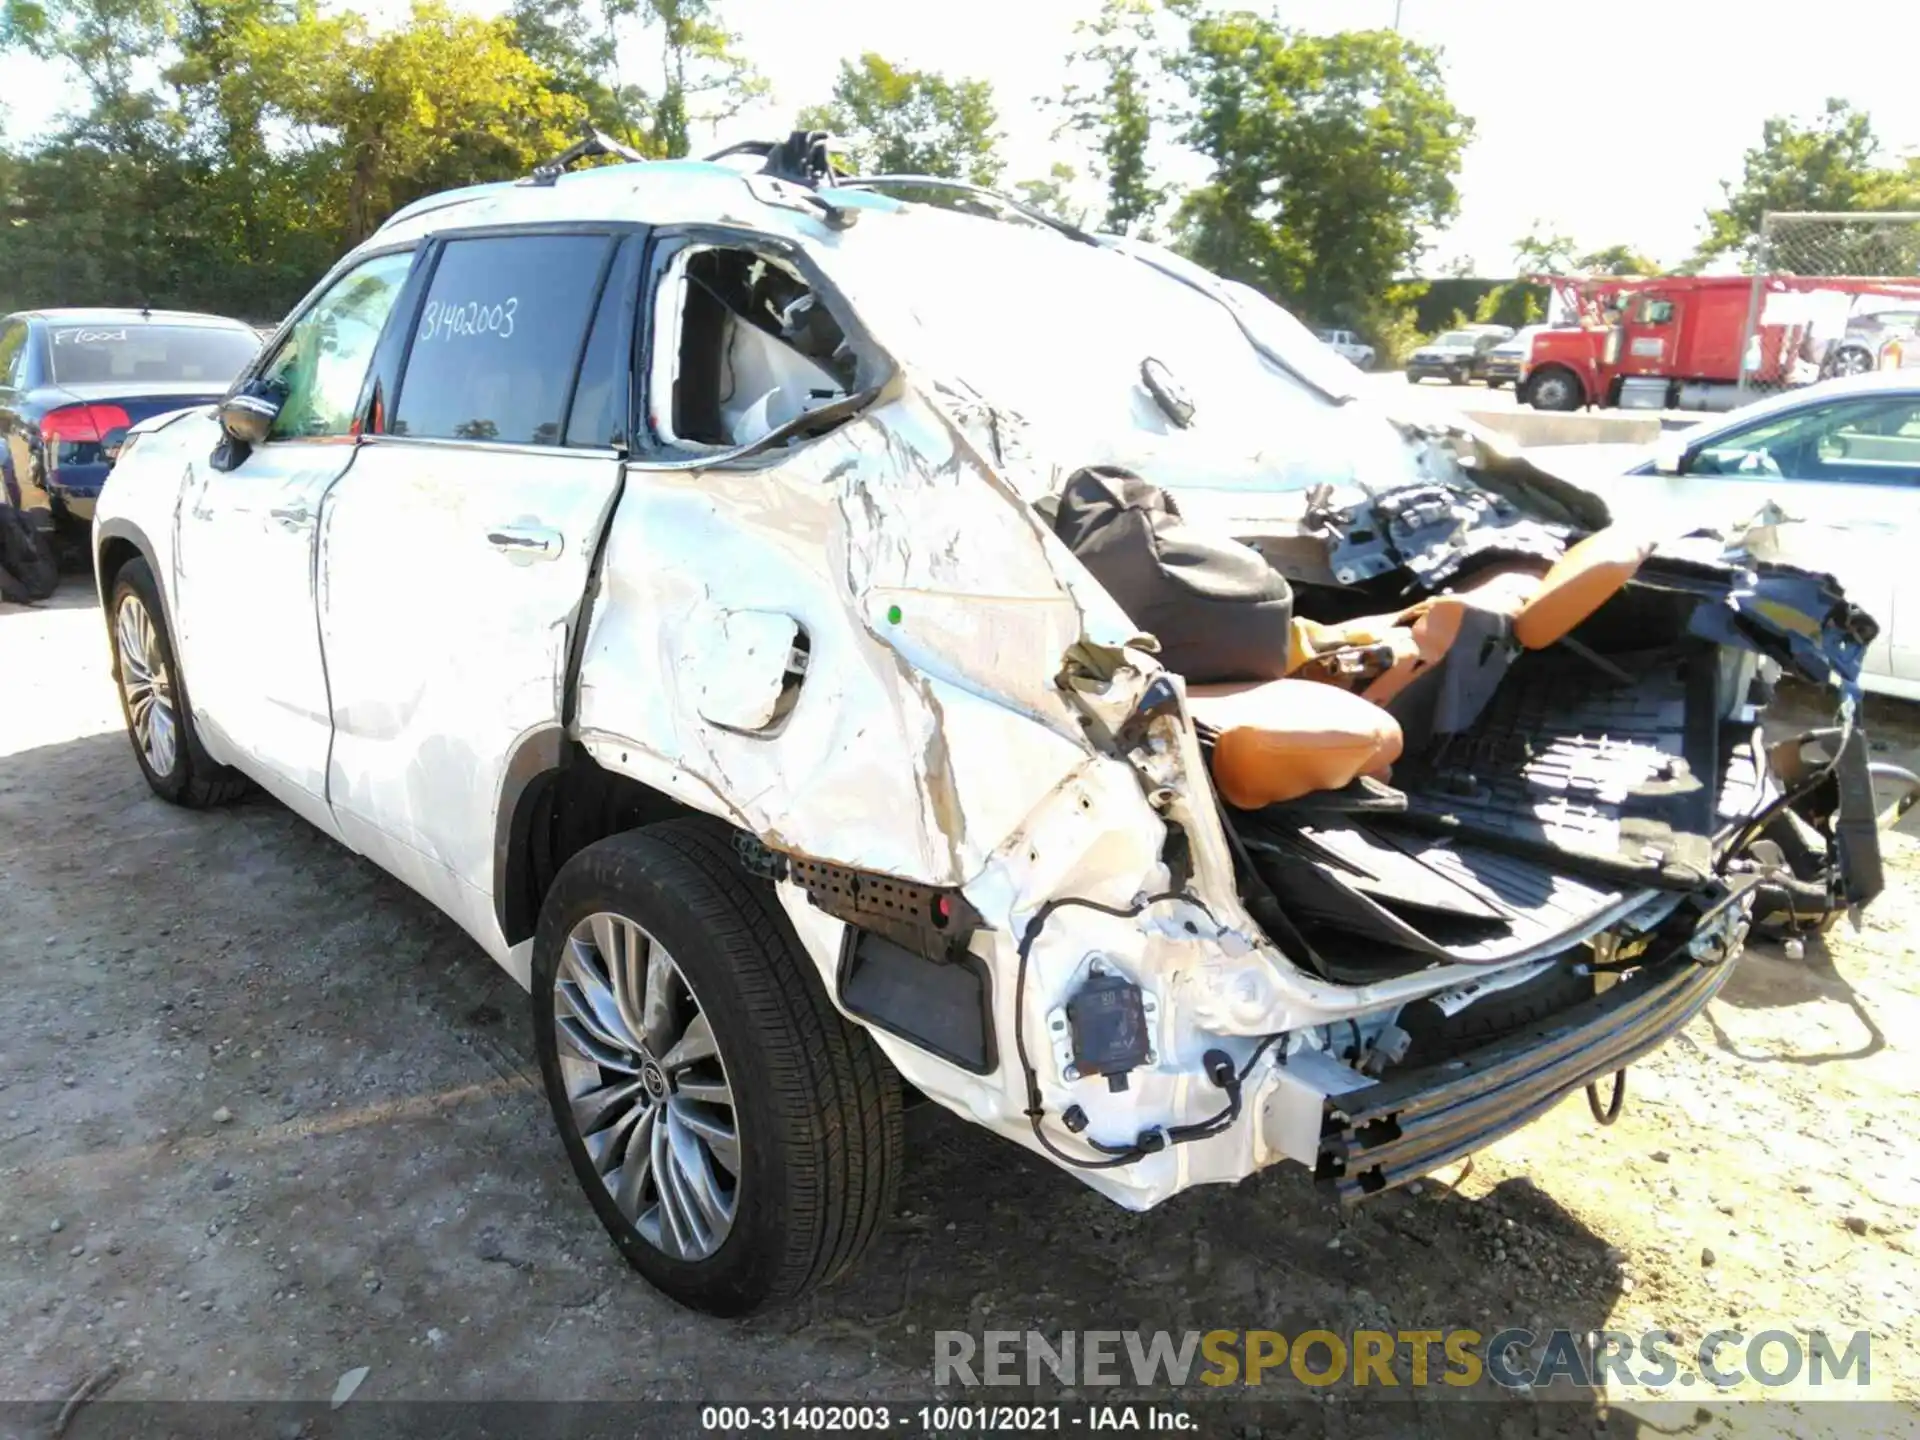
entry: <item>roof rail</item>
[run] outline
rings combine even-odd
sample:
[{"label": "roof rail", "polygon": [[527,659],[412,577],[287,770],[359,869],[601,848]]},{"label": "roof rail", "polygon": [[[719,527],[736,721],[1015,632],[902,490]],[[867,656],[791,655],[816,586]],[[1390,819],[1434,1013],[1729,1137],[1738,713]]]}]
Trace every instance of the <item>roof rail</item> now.
[{"label": "roof rail", "polygon": [[647,157],[596,129],[589,128],[583,138],[555,157],[536,166],[530,175],[519,183],[526,185],[551,186],[574,164],[580,160],[605,156],[616,156],[624,162],[643,163]]},{"label": "roof rail", "polygon": [[942,177],[906,174],[846,177],[837,182],[841,188],[866,189],[885,194],[890,190],[911,190],[942,191],[986,201],[1029,223],[1053,230],[1079,242],[1098,245],[1098,241],[1081,228],[1049,215],[1033,206],[985,186]]}]

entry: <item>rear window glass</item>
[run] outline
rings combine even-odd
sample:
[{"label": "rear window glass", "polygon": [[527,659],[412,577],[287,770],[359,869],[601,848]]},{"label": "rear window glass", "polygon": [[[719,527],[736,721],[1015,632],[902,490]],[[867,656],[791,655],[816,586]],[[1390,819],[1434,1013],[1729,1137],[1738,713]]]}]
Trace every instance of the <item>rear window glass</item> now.
[{"label": "rear window glass", "polygon": [[610,242],[607,236],[549,235],[457,240],[445,246],[420,313],[389,430],[396,435],[557,445]]},{"label": "rear window glass", "polygon": [[51,379],[57,384],[140,383],[204,383],[209,390],[223,390],[256,355],[260,342],[251,331],[204,327],[168,326],[136,322],[121,325],[57,326],[50,331]]}]

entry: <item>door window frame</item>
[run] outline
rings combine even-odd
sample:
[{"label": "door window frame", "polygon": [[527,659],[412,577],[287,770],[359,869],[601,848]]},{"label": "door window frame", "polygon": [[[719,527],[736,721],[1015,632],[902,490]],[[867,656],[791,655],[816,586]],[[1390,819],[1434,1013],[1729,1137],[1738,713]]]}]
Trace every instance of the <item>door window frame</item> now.
[{"label": "door window frame", "polygon": [[[641,271],[641,315],[632,362],[634,399],[631,467],[663,471],[707,469],[756,460],[765,450],[765,439],[725,449],[680,447],[662,440],[652,423],[654,351],[662,330],[659,313],[662,288],[676,256],[689,248],[745,249],[776,261],[798,274],[829,312],[855,353],[857,366],[849,401],[872,397],[897,371],[897,362],[875,340],[851,305],[802,245],[778,235],[748,227],[711,223],[655,226]],[[771,453],[777,457],[792,454],[790,447],[775,447]]]},{"label": "door window frame", "polygon": [[[597,321],[608,300],[607,285],[616,273],[622,244],[633,243],[643,247],[643,259],[633,270],[644,285],[644,251],[652,226],[638,221],[596,220],[559,222],[533,222],[448,228],[417,242],[421,256],[382,337],[370,375],[361,439],[385,445],[455,447],[555,456],[624,456],[627,452],[615,447],[568,446],[564,443],[583,363]],[[418,323],[442,255],[449,242],[568,235],[598,236],[609,239],[586,324],[577,350],[562,419],[561,444],[393,434],[385,428],[386,396],[398,397],[417,338]],[[633,405],[634,347],[639,330],[631,304],[623,317],[628,399],[627,433],[631,438],[636,420]],[[396,324],[404,309],[405,324]]]},{"label": "door window frame", "polygon": [[351,252],[334,266],[282,322],[255,360],[239,374],[227,393],[228,399],[265,375],[291,341],[294,330],[328,296],[342,279],[369,263],[396,254],[413,254],[411,264],[394,302],[384,320],[344,434],[317,436],[299,435],[269,436],[261,446],[353,443],[362,432],[378,389],[377,374],[380,358],[394,331],[395,317],[407,307],[421,275],[421,245],[415,240]]}]

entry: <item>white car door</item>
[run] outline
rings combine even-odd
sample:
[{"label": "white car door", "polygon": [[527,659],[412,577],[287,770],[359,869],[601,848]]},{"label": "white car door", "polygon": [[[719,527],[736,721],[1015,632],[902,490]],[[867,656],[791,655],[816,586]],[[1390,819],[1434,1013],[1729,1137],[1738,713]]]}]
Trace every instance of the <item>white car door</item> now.
[{"label": "white car door", "polygon": [[641,242],[639,235],[515,233],[455,239],[438,248],[386,424],[363,439],[356,462],[328,497],[320,544],[319,628],[331,690],[334,738],[327,786],[342,836],[439,904],[503,962],[507,955],[491,903],[495,811],[507,758],[519,736],[561,723],[571,639],[601,533],[620,488],[628,409],[632,313]]},{"label": "white car door", "polygon": [[[197,724],[213,748],[314,824],[335,832],[325,792],[331,724],[326,678],[315,620],[314,541],[325,494],[355,458],[355,419],[372,356],[413,261],[411,249],[368,258],[337,278],[309,304],[265,363],[260,376],[287,386],[287,396],[268,439],[225,471],[202,459],[189,472],[179,509],[174,582],[176,621]],[[220,437],[217,419],[186,421],[204,427],[209,458]]]},{"label": "white car door", "polygon": [[1678,476],[1627,477],[1617,492],[1623,514],[1631,504],[1669,524],[1706,525],[1724,530],[1758,514],[1771,501],[1787,518],[1773,529],[1780,559],[1835,575],[1851,599],[1877,620],[1881,632],[1865,657],[1868,688],[1884,688],[1888,680],[1920,679],[1920,588],[1910,548],[1920,532],[1920,395],[1899,391],[1835,397],[1765,416],[1721,432],[1688,450]]}]

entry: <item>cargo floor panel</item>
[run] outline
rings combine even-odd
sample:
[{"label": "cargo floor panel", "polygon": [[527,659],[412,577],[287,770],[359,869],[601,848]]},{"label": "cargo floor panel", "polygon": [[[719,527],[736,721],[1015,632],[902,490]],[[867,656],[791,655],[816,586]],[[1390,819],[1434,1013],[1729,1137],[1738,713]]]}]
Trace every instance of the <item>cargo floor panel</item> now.
[{"label": "cargo floor panel", "polygon": [[1548,861],[1499,851],[1461,836],[1434,835],[1384,820],[1323,828],[1290,825],[1282,819],[1248,819],[1242,837],[1268,885],[1303,926],[1320,935],[1331,958],[1360,964],[1371,947],[1388,946],[1396,955],[1462,963],[1495,963],[1557,953],[1634,910],[1656,892],[1642,885],[1569,875]]},{"label": "cargo floor panel", "polygon": [[1668,655],[1636,664],[1620,661],[1636,678],[1627,686],[1579,656],[1547,652],[1521,657],[1472,730],[1436,741],[1424,753],[1397,766],[1394,781],[1408,793],[1407,823],[1483,840],[1507,849],[1581,860],[1627,879],[1692,878],[1709,871],[1717,795],[1709,778],[1720,759],[1717,669],[1705,655]]}]

